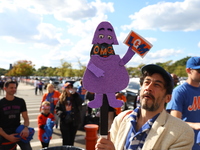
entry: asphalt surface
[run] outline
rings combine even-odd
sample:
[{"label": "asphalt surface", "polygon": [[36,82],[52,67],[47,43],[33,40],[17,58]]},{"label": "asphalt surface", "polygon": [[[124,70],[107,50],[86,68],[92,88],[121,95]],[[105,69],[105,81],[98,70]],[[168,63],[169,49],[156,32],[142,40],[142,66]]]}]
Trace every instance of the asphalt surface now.
[{"label": "asphalt surface", "polygon": [[[24,83],[19,83],[18,89],[16,95],[17,96],[22,98],[26,101],[30,124],[29,126],[34,128],[35,129],[35,133],[33,138],[31,141],[31,145],[33,150],[40,150],[41,148],[41,144],[37,137],[38,135],[37,117],[40,113],[39,110],[42,97],[42,95],[35,95],[34,87],[30,85],[28,85]],[[61,133],[58,127],[58,129],[57,129],[54,127],[52,138],[50,142],[49,147],[60,146],[62,146],[62,140]],[[85,149],[85,135],[86,135],[84,130],[78,130],[77,134],[76,135],[74,146],[78,148],[82,148]],[[0,98],[4,97],[3,93],[1,93]],[[20,150],[19,146],[16,150]],[[45,90],[44,92],[46,92]],[[23,121],[23,119],[21,120]],[[23,124],[23,122],[21,123]]]}]

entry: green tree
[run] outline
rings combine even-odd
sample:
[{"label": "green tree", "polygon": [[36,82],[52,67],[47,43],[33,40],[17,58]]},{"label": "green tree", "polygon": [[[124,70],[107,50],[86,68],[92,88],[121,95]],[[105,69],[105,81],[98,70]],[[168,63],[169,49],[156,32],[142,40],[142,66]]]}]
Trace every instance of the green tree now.
[{"label": "green tree", "polygon": [[61,59],[61,66],[55,69],[57,70],[55,72],[57,76],[64,77],[71,77],[71,75],[73,75],[72,67],[71,63],[66,62],[64,59]]},{"label": "green tree", "polygon": [[48,67],[44,66],[40,66],[42,67],[40,68],[36,71],[35,75],[40,76],[48,76],[47,71],[46,71]]},{"label": "green tree", "polygon": [[79,77],[83,77],[84,73],[86,69],[86,65],[82,64],[80,60],[81,59],[78,59],[79,69],[76,69],[75,72],[75,76]]},{"label": "green tree", "polygon": [[9,71],[5,69],[3,69],[5,68],[0,68],[0,75],[4,75]]},{"label": "green tree", "polygon": [[55,68],[49,67],[46,69],[46,74],[49,76],[56,76],[56,66]]},{"label": "green tree", "polygon": [[34,71],[34,66],[36,65],[32,64],[32,61],[22,60],[18,60],[20,61],[15,62],[12,69],[5,75],[12,76],[28,76],[32,75]]}]

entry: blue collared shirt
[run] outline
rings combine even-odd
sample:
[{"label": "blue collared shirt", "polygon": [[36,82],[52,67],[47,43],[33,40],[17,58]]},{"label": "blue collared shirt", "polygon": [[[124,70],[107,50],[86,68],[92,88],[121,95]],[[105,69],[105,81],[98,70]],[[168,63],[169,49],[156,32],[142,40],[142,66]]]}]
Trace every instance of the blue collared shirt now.
[{"label": "blue collared shirt", "polygon": [[124,150],[141,150],[144,144],[146,138],[154,122],[157,118],[159,115],[160,114],[155,115],[152,119],[148,120],[138,131],[136,130],[137,118],[138,117],[140,112],[140,108],[139,107],[137,108],[132,112],[134,113],[131,113],[129,117],[132,119],[131,122],[132,125],[130,129],[127,137],[126,140],[124,148]]}]

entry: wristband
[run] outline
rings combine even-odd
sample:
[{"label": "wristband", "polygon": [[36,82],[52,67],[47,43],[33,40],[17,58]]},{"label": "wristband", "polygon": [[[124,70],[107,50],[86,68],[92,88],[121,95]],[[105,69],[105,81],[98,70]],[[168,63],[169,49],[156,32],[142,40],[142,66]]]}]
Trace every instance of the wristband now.
[{"label": "wristband", "polygon": [[27,127],[28,129],[28,126],[24,126],[24,128]]}]

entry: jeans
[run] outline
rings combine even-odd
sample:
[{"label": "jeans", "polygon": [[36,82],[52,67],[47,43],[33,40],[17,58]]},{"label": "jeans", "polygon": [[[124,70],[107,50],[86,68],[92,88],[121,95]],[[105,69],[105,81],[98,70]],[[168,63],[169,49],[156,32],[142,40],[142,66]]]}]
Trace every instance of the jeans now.
[{"label": "jeans", "polygon": [[[22,150],[32,150],[30,143],[29,141],[29,143],[25,143],[21,141],[17,142],[17,143],[21,149]],[[16,143],[12,143],[7,145],[1,145],[0,143],[0,150],[7,150],[10,149],[15,150],[17,149],[13,147],[16,147]],[[9,142],[8,140],[7,142]]]},{"label": "jeans", "polygon": [[21,141],[20,141],[18,142],[17,143],[21,149],[22,150],[32,150],[30,143],[31,142],[25,143]]}]

